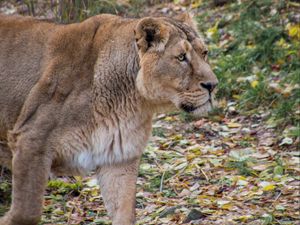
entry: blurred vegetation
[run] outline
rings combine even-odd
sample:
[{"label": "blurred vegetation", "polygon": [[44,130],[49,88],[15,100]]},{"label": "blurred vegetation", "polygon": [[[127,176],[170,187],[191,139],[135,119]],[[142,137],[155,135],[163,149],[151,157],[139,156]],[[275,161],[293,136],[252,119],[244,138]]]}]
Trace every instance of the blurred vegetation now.
[{"label": "blurred vegetation", "polygon": [[45,14],[50,14],[50,17],[54,17],[57,22],[64,23],[79,22],[91,16],[96,15],[102,13],[108,13],[121,15],[138,16],[141,11],[145,5],[145,3],[150,4],[155,3],[155,1],[139,0],[123,0],[125,1],[117,0],[49,0],[45,1],[35,0],[0,0],[0,2],[10,2],[14,4],[22,5],[26,5],[26,9],[21,10],[20,14],[35,16],[45,16]]},{"label": "blurred vegetation", "polygon": [[10,194],[12,190],[11,183],[9,180],[11,175],[9,171],[7,169],[3,168],[0,167],[0,216],[4,215],[4,214],[8,209],[8,205],[10,204],[11,200],[11,194]]},{"label": "blurred vegetation", "polygon": [[234,100],[238,103],[238,108],[241,112],[252,114],[263,111],[271,113],[268,117],[270,126],[276,126],[280,128],[290,125],[299,126],[300,116],[300,91],[299,87],[300,81],[300,31],[299,14],[300,4],[295,2],[283,0],[264,0],[260,1],[250,0],[244,0],[239,3],[231,0],[229,4],[216,8],[211,8],[210,1],[207,1],[201,6],[203,10],[198,14],[197,18],[200,30],[208,36],[208,43],[211,49],[210,56],[211,62],[220,81],[219,91],[218,93],[219,97]]}]

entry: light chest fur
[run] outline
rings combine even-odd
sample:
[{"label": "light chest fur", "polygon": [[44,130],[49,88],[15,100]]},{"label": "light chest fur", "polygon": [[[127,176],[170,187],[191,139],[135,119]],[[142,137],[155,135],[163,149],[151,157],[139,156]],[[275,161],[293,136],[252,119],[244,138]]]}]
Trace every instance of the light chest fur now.
[{"label": "light chest fur", "polygon": [[120,121],[106,120],[99,124],[99,126],[88,135],[83,135],[83,132],[74,130],[73,132],[67,134],[62,144],[64,156],[59,157],[61,158],[66,158],[63,163],[62,167],[70,168],[74,174],[86,174],[99,168],[102,166],[126,162],[141,156],[146,144],[151,131],[151,118],[145,120],[137,119]]}]

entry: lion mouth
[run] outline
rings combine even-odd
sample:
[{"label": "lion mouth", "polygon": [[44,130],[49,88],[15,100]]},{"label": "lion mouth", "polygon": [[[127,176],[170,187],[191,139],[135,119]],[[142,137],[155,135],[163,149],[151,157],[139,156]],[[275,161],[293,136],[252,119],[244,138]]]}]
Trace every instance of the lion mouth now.
[{"label": "lion mouth", "polygon": [[182,103],[180,106],[180,108],[184,111],[188,113],[192,113],[196,111],[200,108],[208,104],[209,102],[209,104],[212,108],[212,103],[210,97],[207,101],[200,105],[194,106],[193,104],[189,103]]},{"label": "lion mouth", "polygon": [[196,110],[197,108],[197,107],[189,103],[184,103],[186,104],[181,104],[180,107],[182,110],[188,113],[190,113]]}]

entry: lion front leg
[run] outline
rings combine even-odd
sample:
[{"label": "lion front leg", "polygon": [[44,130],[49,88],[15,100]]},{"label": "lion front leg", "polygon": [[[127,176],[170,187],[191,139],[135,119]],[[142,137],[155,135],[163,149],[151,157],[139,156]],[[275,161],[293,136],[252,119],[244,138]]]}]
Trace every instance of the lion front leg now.
[{"label": "lion front leg", "polygon": [[10,209],[0,221],[0,225],[34,225],[38,224],[42,211],[44,190],[48,179],[51,163],[50,158],[43,147],[44,140],[33,139],[29,137],[20,137],[13,150],[12,173],[13,186],[12,189],[12,204]]},{"label": "lion front leg", "polygon": [[117,165],[113,165],[102,168],[98,174],[98,179],[100,186],[101,191],[104,201],[104,203],[112,220],[112,225],[133,225],[135,222],[135,218],[136,184],[138,172],[139,159],[133,161],[129,163]]}]

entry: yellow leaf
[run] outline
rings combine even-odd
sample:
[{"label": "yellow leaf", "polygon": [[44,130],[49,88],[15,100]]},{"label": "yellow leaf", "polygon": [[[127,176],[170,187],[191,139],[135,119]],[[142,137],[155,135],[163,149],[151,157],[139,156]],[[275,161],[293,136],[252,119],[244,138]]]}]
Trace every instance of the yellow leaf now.
[{"label": "yellow leaf", "polygon": [[56,209],[52,212],[57,215],[64,215],[65,214],[64,211],[59,208]]},{"label": "yellow leaf", "polygon": [[242,215],[244,216],[240,216],[233,219],[236,220],[238,220],[244,222],[246,222],[250,219],[254,217],[251,215]]},{"label": "yellow leaf", "polygon": [[210,38],[217,33],[218,29],[218,25],[219,23],[218,21],[215,25],[207,30],[207,34]]},{"label": "yellow leaf", "polygon": [[164,120],[170,122],[171,122],[175,120],[174,117],[172,117],[168,116],[167,118],[166,116]]},{"label": "yellow leaf", "polygon": [[266,189],[264,188],[269,189],[265,187],[270,186],[274,186],[274,184],[266,181],[263,181],[259,183],[258,186],[262,187],[262,190]]},{"label": "yellow leaf", "polygon": [[193,8],[197,8],[202,4],[202,0],[195,0],[194,2],[193,0],[192,7]]},{"label": "yellow leaf", "polygon": [[275,189],[276,187],[276,186],[272,184],[268,184],[270,185],[267,185],[263,187],[263,191],[271,191]]},{"label": "yellow leaf", "polygon": [[300,24],[293,25],[289,24],[288,25],[288,33],[290,37],[300,40]]},{"label": "yellow leaf", "polygon": [[234,94],[232,97],[237,100],[241,99],[241,96],[239,95]]},{"label": "yellow leaf", "polygon": [[222,99],[218,101],[218,106],[222,108],[225,108],[227,105],[227,100],[224,98],[222,98]]},{"label": "yellow leaf", "polygon": [[190,161],[198,156],[192,153],[189,153],[189,155],[188,153],[186,157],[188,161]]},{"label": "yellow leaf", "polygon": [[169,147],[169,143],[164,143],[163,142],[162,147],[165,148]]},{"label": "yellow leaf", "polygon": [[254,88],[256,88],[259,83],[257,80],[255,80],[251,82],[251,86]]},{"label": "yellow leaf", "polygon": [[282,48],[288,48],[290,45],[286,42],[284,38],[281,38],[280,40],[276,42],[276,45]]},{"label": "yellow leaf", "polygon": [[247,178],[243,176],[238,176],[238,179],[243,180],[247,180]]},{"label": "yellow leaf", "polygon": [[237,123],[230,122],[226,125],[230,128],[238,128],[242,126],[241,124]]},{"label": "yellow leaf", "polygon": [[80,176],[74,176],[75,180],[79,182],[82,182],[82,177]]},{"label": "yellow leaf", "polygon": [[183,138],[182,134],[177,134],[179,135],[175,135],[170,138],[173,140],[179,141],[183,139]]},{"label": "yellow leaf", "polygon": [[221,208],[225,210],[229,210],[233,208],[233,204],[229,203],[230,204],[225,204],[220,207]]},{"label": "yellow leaf", "polygon": [[91,194],[94,198],[95,197],[99,195],[99,193],[97,189],[93,189],[91,192]]},{"label": "yellow leaf", "polygon": [[279,59],[279,61],[278,59],[276,63],[279,65],[282,65],[286,62],[282,59]]},{"label": "yellow leaf", "polygon": [[292,50],[291,50],[287,52],[287,55],[290,55],[295,54],[296,56],[297,52],[298,51]]},{"label": "yellow leaf", "polygon": [[250,44],[246,46],[248,49],[252,49],[256,47],[254,46],[256,45]]}]

